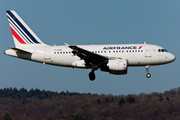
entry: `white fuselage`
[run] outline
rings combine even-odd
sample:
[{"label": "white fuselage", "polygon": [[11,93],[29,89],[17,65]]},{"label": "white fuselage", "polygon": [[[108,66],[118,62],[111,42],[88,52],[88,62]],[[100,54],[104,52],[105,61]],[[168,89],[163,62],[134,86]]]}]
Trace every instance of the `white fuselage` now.
[{"label": "white fuselage", "polygon": [[[146,44],[114,44],[110,45],[78,45],[78,47],[79,47],[97,54],[99,54],[103,56],[106,56],[111,59],[115,58],[126,59],[128,62],[128,66],[144,66],[148,65],[150,66],[155,65],[159,65],[169,63],[175,60],[175,56],[172,54],[166,51],[161,47],[156,45]],[[72,49],[66,46],[46,46],[44,47],[38,47],[26,48],[25,50],[30,52],[32,53],[31,55],[18,53],[14,50],[9,49],[5,51],[5,54],[16,57],[29,60],[47,64],[55,65],[59,66],[72,67],[85,68],[87,67],[83,65],[78,66],[74,65],[73,62],[82,61],[80,58],[72,53]]]}]

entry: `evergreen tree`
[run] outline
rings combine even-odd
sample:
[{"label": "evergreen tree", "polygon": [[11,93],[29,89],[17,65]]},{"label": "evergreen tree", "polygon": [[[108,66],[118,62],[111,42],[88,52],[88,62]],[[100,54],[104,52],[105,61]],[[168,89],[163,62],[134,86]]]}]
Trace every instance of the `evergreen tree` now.
[{"label": "evergreen tree", "polygon": [[167,97],[166,100],[169,101],[170,101],[169,97]]},{"label": "evergreen tree", "polygon": [[119,102],[119,106],[122,106],[125,102],[125,101],[122,97],[121,100]]},{"label": "evergreen tree", "polygon": [[99,105],[101,103],[100,99],[97,99],[97,104]]},{"label": "evergreen tree", "polygon": [[107,98],[104,100],[108,103],[109,103],[109,99]]},{"label": "evergreen tree", "polygon": [[52,119],[54,118],[50,117],[46,120],[54,120]]},{"label": "evergreen tree", "polygon": [[135,102],[135,101],[134,97],[132,97],[128,95],[127,100],[126,101],[131,104]]},{"label": "evergreen tree", "polygon": [[161,95],[159,98],[159,102],[162,102],[163,101],[163,97]]},{"label": "evergreen tree", "polygon": [[4,120],[11,120],[10,116],[7,114],[4,116]]}]

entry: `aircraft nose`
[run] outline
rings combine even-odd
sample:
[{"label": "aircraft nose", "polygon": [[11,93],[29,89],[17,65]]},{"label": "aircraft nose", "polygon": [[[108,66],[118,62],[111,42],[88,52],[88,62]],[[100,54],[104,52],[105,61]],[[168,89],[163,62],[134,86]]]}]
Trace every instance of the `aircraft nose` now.
[{"label": "aircraft nose", "polygon": [[176,58],[172,53],[169,57],[170,62],[173,62]]}]

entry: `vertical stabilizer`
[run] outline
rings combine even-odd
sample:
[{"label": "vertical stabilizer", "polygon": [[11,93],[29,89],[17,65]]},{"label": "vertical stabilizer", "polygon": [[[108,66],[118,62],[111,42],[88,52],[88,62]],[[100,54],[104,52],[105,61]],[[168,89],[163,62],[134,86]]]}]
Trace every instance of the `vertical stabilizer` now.
[{"label": "vertical stabilizer", "polygon": [[43,46],[48,46],[42,42],[36,35],[28,26],[19,16],[15,11],[11,10],[10,11],[6,11],[6,12],[8,19],[10,27],[14,41],[16,48],[34,47]]}]

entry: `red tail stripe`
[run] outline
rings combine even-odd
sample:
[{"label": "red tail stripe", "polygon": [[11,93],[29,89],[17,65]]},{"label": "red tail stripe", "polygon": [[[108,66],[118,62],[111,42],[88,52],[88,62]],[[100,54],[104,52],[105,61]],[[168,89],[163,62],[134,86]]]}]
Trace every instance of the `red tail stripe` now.
[{"label": "red tail stripe", "polygon": [[10,27],[13,35],[21,44],[26,44],[22,38],[21,40],[21,37],[11,28],[13,27]]}]

